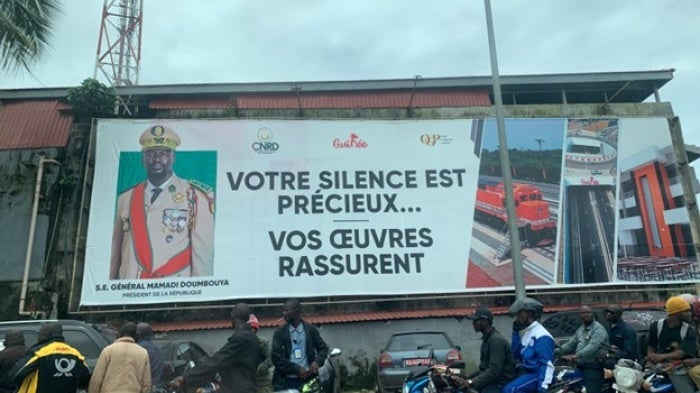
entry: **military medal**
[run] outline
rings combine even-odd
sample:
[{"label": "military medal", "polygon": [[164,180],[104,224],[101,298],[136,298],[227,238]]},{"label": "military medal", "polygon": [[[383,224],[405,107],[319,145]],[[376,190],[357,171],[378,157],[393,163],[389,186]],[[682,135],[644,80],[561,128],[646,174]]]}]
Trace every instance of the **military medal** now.
[{"label": "military medal", "polygon": [[166,239],[166,243],[170,243],[173,239],[173,236],[171,235],[167,235],[165,241]]},{"label": "military medal", "polygon": [[188,211],[180,209],[164,209],[163,212],[163,217],[162,221],[163,225],[163,233],[179,233],[184,231],[187,221]]},{"label": "military medal", "polygon": [[185,200],[185,195],[179,191],[172,196],[173,201],[176,203],[183,203]]}]

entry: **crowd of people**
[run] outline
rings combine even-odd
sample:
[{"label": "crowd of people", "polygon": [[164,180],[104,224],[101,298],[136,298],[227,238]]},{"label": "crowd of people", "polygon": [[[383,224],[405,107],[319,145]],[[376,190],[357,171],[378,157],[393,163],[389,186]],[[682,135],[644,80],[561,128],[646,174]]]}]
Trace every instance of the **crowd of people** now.
[{"label": "crowd of people", "polygon": [[[39,331],[37,344],[25,349],[24,338],[21,331],[7,331],[3,349],[0,353],[0,393],[74,392],[82,388],[91,393],[129,392],[142,393],[163,391],[167,389],[201,391],[203,386],[214,384],[220,392],[245,393],[266,393],[288,389],[297,389],[317,374],[327,357],[328,349],[318,328],[301,318],[301,306],[298,298],[285,301],[282,313],[285,324],[276,329],[271,343],[256,334],[261,325],[246,303],[237,303],[230,314],[234,332],[224,345],[214,354],[170,381],[162,381],[164,361],[162,350],[152,341],[153,331],[148,323],[122,323],[117,341],[103,349],[93,370],[89,368],[83,355],[64,341],[61,324],[54,322],[45,323]],[[525,297],[517,300],[507,311],[514,318],[510,343],[493,325],[494,316],[487,307],[479,307],[469,317],[476,332],[482,334],[479,367],[474,373],[450,376],[456,385],[483,393],[543,393],[553,384],[555,356],[576,365],[581,371],[587,393],[598,393],[620,359],[643,360],[647,367],[661,368],[669,376],[677,393],[692,393],[700,389],[700,354],[698,348],[700,321],[700,299],[693,295],[670,296],[665,305],[667,317],[650,324],[647,339],[646,356],[641,359],[636,331],[623,321],[623,308],[616,304],[609,304],[605,309],[607,327],[596,321],[589,306],[580,307],[581,324],[571,338],[560,346],[539,321],[544,306],[535,299]]]},{"label": "crowd of people", "polygon": [[224,345],[210,357],[201,361],[170,381],[163,381],[164,355],[162,349],[152,341],[153,331],[148,323],[125,322],[120,326],[117,340],[103,349],[94,368],[90,370],[83,355],[65,341],[61,323],[47,322],[41,326],[36,344],[26,349],[22,331],[10,331],[5,334],[4,348],[0,353],[0,393],[74,393],[79,390],[85,390],[89,393],[142,393],[175,391],[194,391],[199,393],[213,386],[221,393],[269,393],[274,390],[295,389],[316,376],[327,357],[328,349],[317,327],[301,319],[301,306],[298,298],[286,301],[282,312],[285,324],[276,329],[271,343],[256,334],[261,325],[246,303],[236,303],[231,313],[233,333]]},{"label": "crowd of people", "polygon": [[605,307],[606,326],[595,320],[592,310],[589,306],[583,306],[579,309],[581,324],[572,337],[558,346],[552,336],[539,322],[543,309],[542,304],[534,299],[526,297],[516,301],[509,310],[509,314],[514,317],[511,344],[493,327],[493,314],[486,308],[478,308],[470,317],[475,331],[482,334],[482,340],[479,365],[476,371],[466,376],[452,375],[455,384],[481,393],[545,393],[554,381],[555,358],[570,363],[580,370],[587,393],[601,393],[606,378],[613,378],[616,365],[623,359],[642,361],[647,368],[654,368],[667,374],[676,393],[693,393],[700,390],[700,356],[698,344],[698,330],[700,326],[700,299],[694,295],[671,296],[665,303],[666,317],[650,324],[647,338],[646,355],[642,358],[638,346],[637,332],[622,319],[623,310],[618,304],[611,304]]}]

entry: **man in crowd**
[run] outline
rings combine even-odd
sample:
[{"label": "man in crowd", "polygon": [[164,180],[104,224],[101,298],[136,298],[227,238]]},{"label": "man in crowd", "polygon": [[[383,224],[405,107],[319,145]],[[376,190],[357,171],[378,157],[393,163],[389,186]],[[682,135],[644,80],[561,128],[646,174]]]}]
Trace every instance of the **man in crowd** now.
[{"label": "man in crowd", "polygon": [[62,326],[54,321],[42,325],[38,334],[38,342],[28,349],[24,357],[18,361],[10,373],[15,383],[19,386],[18,393],[50,392],[55,393],[75,393],[77,389],[86,389],[90,379],[90,371],[82,354],[76,349],[67,344],[64,339]]},{"label": "man in crowd", "polygon": [[139,139],[142,149],[142,162],[148,178],[122,193],[118,197],[115,223],[113,231],[110,279],[142,279],[172,277],[213,276],[214,197],[213,188],[198,181],[182,179],[174,173],[175,149],[180,143],[180,137],[168,126],[156,125],[147,129]]},{"label": "man in crowd", "polygon": [[273,376],[273,384],[274,390],[294,389],[300,390],[301,385],[312,377],[318,374],[319,368],[325,361],[328,355],[328,348],[321,336],[317,327],[304,321],[301,317],[301,307],[298,299],[290,299],[285,302],[283,309],[283,316],[286,324],[280,327],[274,332],[272,346],[272,361],[275,368]]},{"label": "man in crowd", "polygon": [[151,381],[151,385],[154,387],[159,387],[162,383],[163,359],[163,350],[152,341],[153,333],[151,325],[145,322],[137,323],[136,338],[137,342],[141,347],[145,349],[148,354],[150,367]]},{"label": "man in crowd", "polygon": [[659,364],[665,367],[677,393],[691,393],[695,391],[695,387],[687,372],[676,367],[676,363],[694,357],[697,352],[697,332],[684,320],[690,320],[691,306],[680,297],[674,296],[667,299],[666,307],[667,318],[651,323],[648,333],[647,362],[647,368]]},{"label": "man in crowd", "polygon": [[272,366],[270,343],[267,339],[257,334],[260,328],[260,324],[257,318],[254,314],[250,314],[247,324],[251,327],[251,329],[256,335],[262,352],[265,358],[258,366],[257,371],[257,379],[256,383],[257,387],[257,393],[272,393],[272,380],[273,364]]},{"label": "man in crowd", "polygon": [[[690,325],[696,329],[696,333],[700,333],[700,298],[696,295],[686,293],[678,296],[687,301],[691,308],[691,320],[686,320]],[[696,388],[700,390],[700,343],[698,345],[698,351],[693,358],[684,359],[683,364],[689,368],[689,376],[694,383]],[[698,340],[700,341],[700,334],[698,334]]]},{"label": "man in crowd", "polygon": [[88,393],[109,393],[116,392],[149,393],[151,388],[150,362],[147,351],[136,343],[137,326],[132,322],[126,322],[120,328],[120,337],[113,343],[104,348],[99,357],[91,378]]},{"label": "man in crowd", "polygon": [[606,307],[604,311],[606,319],[609,323],[608,336],[610,346],[610,350],[606,355],[603,362],[603,366],[608,369],[613,369],[619,359],[623,359],[638,360],[640,356],[638,348],[636,331],[622,319],[623,311],[619,305],[615,304],[611,304]]},{"label": "man in crowd", "polygon": [[580,316],[582,323],[571,338],[561,347],[562,358],[576,363],[577,367],[582,370],[584,380],[584,384],[587,392],[601,392],[604,378],[602,365],[599,361],[600,355],[607,351],[608,341],[608,335],[605,327],[594,319],[590,306],[582,306],[580,309]]},{"label": "man in crowd", "polygon": [[510,344],[493,326],[493,315],[488,308],[479,308],[468,317],[472,322],[475,332],[482,333],[482,341],[480,351],[480,361],[478,370],[465,378],[455,376],[451,377],[462,387],[474,389],[482,393],[500,393],[505,385],[515,377],[515,359],[510,349]]},{"label": "man in crowd", "polygon": [[26,350],[23,333],[18,330],[10,330],[5,333],[4,342],[4,348],[0,353],[0,393],[13,393],[18,386],[11,380],[9,373],[15,365],[25,354]]},{"label": "man in crowd", "polygon": [[503,393],[542,393],[546,392],[554,377],[554,367],[553,363],[555,343],[550,333],[538,322],[543,310],[542,304],[536,300],[525,296],[513,303],[509,310],[509,314],[515,317],[511,342],[511,349],[518,364],[516,368],[519,375],[504,387]]},{"label": "man in crowd", "polygon": [[183,387],[196,388],[213,381],[217,372],[221,378],[221,384],[220,393],[256,393],[257,368],[260,362],[265,360],[258,339],[251,329],[247,321],[251,313],[247,303],[237,303],[232,311],[231,315],[234,332],[223,347],[214,354],[180,376],[175,378],[170,384],[175,389],[182,389]]}]

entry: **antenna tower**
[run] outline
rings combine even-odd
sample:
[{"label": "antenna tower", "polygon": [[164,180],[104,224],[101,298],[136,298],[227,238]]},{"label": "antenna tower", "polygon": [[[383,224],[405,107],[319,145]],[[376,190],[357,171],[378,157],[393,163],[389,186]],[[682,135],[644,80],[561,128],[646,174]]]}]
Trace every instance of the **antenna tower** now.
[{"label": "antenna tower", "polygon": [[143,8],[143,0],[105,0],[104,3],[98,42],[96,64],[93,78],[98,79],[98,73],[106,78],[113,87],[137,85],[138,81],[141,53],[142,14]]}]

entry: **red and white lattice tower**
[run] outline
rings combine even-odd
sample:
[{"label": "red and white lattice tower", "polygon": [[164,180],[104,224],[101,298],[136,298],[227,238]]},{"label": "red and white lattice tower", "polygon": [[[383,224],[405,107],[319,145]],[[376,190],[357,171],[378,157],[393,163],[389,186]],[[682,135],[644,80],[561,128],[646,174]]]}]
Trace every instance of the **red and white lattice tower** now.
[{"label": "red and white lattice tower", "polygon": [[98,42],[96,63],[94,74],[95,79],[105,77],[111,86],[128,86],[138,84],[138,79],[141,55],[141,44],[142,22],[143,0],[105,0],[104,5]]}]

